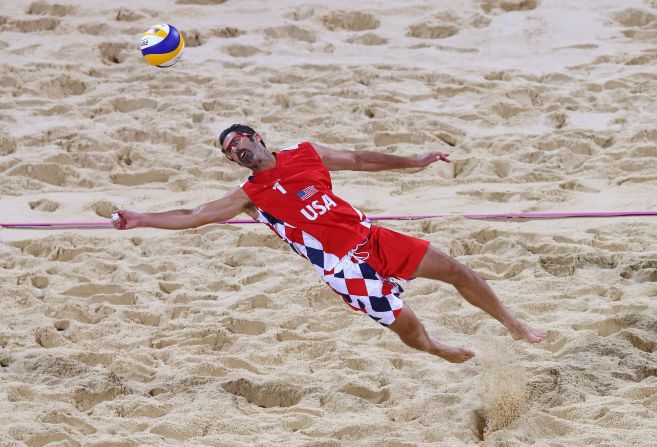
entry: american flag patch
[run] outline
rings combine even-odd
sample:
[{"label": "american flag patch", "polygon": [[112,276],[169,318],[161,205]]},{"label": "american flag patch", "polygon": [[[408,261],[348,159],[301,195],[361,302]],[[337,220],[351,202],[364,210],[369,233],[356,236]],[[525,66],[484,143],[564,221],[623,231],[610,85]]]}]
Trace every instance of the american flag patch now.
[{"label": "american flag patch", "polygon": [[309,186],[305,188],[296,193],[297,197],[302,200],[306,200],[311,197],[319,191],[313,186]]}]

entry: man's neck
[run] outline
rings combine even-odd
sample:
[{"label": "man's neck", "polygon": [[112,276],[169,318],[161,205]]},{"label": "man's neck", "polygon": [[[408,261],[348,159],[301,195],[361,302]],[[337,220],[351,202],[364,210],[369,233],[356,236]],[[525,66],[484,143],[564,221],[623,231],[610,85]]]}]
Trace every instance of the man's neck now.
[{"label": "man's neck", "polygon": [[264,159],[257,166],[252,169],[253,174],[269,169],[274,168],[276,165],[276,156],[270,152],[267,152],[267,153]]}]

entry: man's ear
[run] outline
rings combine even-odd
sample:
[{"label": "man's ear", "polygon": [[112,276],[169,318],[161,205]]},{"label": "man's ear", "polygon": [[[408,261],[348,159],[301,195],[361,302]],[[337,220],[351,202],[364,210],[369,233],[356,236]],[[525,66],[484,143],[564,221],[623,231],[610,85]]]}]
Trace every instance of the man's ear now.
[{"label": "man's ear", "polygon": [[257,132],[253,134],[253,136],[256,141],[264,146],[263,141],[260,135]]}]

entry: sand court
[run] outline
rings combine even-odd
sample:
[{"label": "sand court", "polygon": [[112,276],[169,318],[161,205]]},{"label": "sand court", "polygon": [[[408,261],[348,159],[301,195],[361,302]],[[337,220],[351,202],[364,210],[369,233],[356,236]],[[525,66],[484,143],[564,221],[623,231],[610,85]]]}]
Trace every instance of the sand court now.
[{"label": "sand court", "polygon": [[[385,226],[429,241],[481,274],[518,317],[549,330],[548,339],[536,346],[512,341],[497,322],[463,301],[452,287],[420,278],[407,285],[404,297],[436,339],[472,348],[477,356],[458,366],[407,348],[393,333],[350,309],[317,278],[312,268],[262,225],[216,225],[174,232],[150,229],[0,230],[0,446],[391,446],[657,446],[657,249],[654,217],[484,221],[452,217],[441,219],[384,222]],[[151,2],[20,1],[0,3],[0,222],[107,221],[116,207],[151,212],[192,207],[220,197],[249,175],[229,162],[213,144],[219,131],[236,121],[259,130],[271,150],[307,140],[338,149],[410,155],[436,150],[450,153],[453,163],[397,172],[334,172],[334,192],[370,215],[640,211],[657,211],[656,69],[657,3],[649,0],[599,1],[498,0],[381,2],[156,0]],[[187,38],[182,63],[162,70],[145,64],[139,52],[139,37],[150,25],[170,22]]]}]

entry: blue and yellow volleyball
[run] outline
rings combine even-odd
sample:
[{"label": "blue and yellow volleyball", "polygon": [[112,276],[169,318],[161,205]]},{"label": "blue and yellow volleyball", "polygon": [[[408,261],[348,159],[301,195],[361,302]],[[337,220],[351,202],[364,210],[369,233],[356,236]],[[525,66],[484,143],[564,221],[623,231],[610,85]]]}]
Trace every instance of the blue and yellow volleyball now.
[{"label": "blue and yellow volleyball", "polygon": [[184,39],[177,29],[171,25],[165,24],[157,24],[148,29],[144,34],[140,42],[140,50],[145,60],[150,64],[159,67],[169,67],[178,62],[181,58],[184,47]]}]

